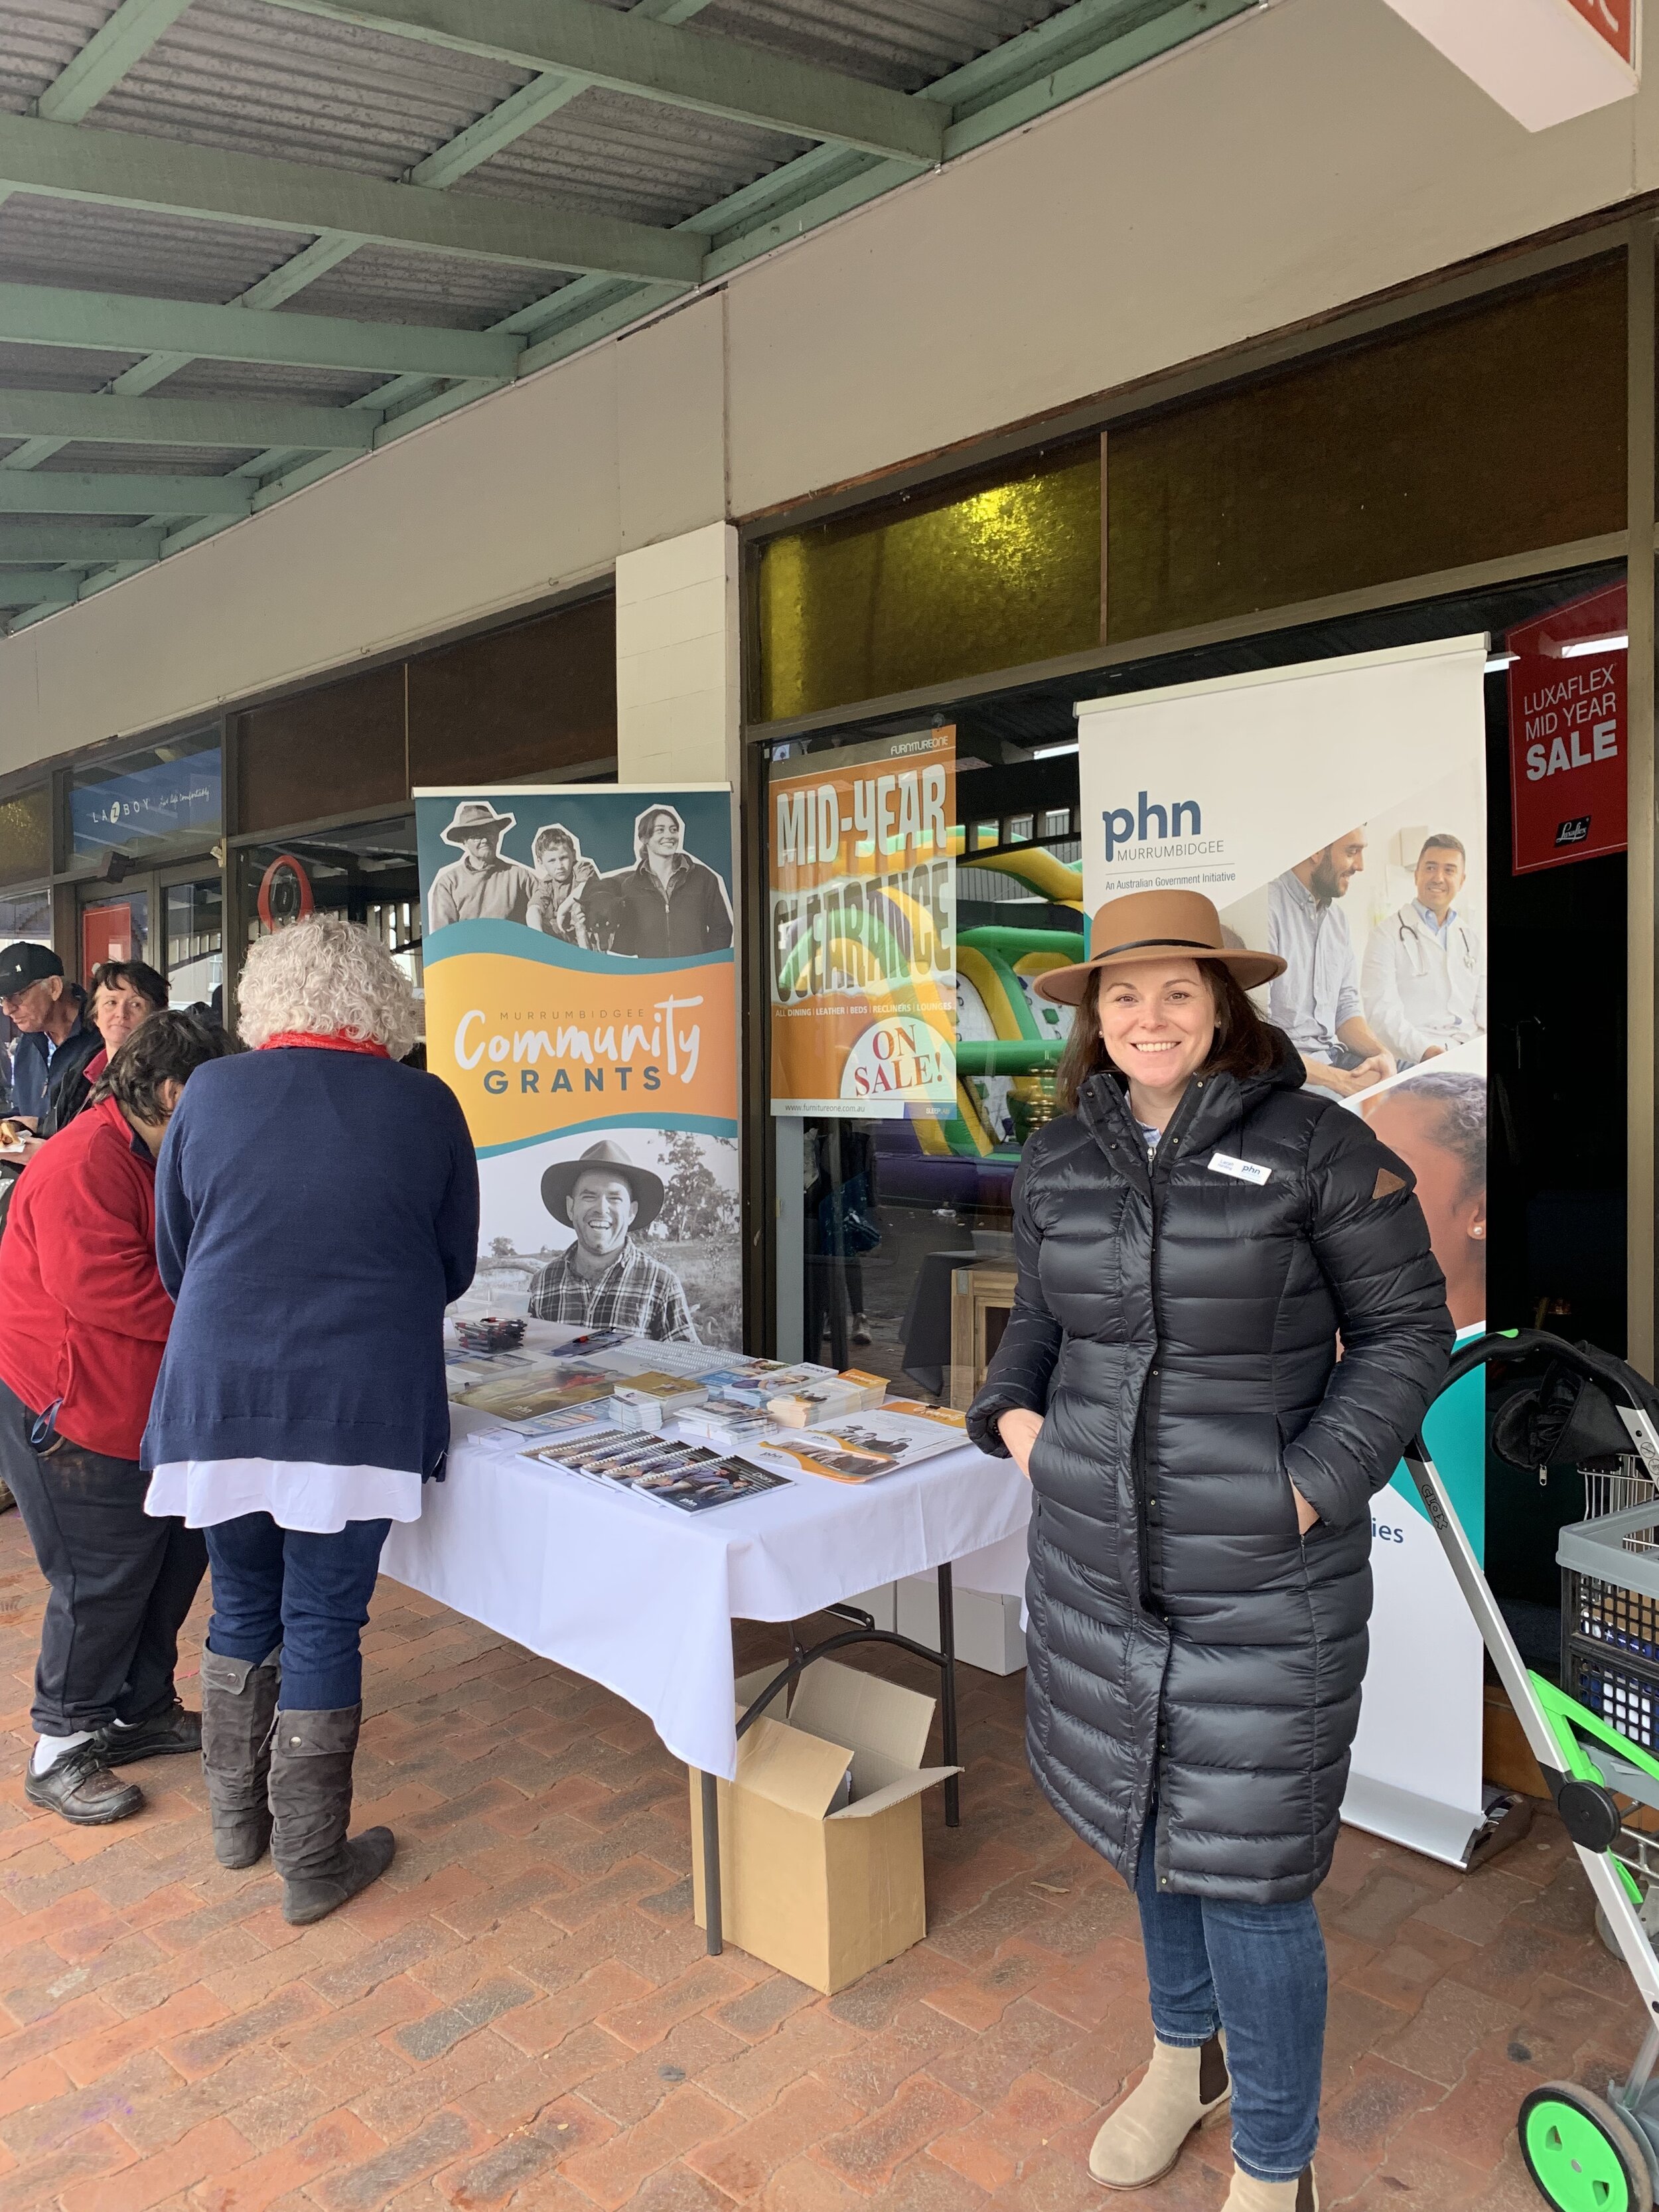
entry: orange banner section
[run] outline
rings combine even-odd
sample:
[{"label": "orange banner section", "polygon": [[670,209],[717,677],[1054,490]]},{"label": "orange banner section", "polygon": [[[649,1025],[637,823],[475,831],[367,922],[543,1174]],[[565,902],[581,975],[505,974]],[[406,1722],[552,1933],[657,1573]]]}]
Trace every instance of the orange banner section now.
[{"label": "orange banner section", "polygon": [[954,1112],[956,1012],[955,872],[950,831],[955,815],[955,731],[942,727],[774,764],[769,791],[772,1111],[883,1118]]},{"label": "orange banner section", "polygon": [[674,1125],[677,1117],[735,1121],[738,1111],[736,1012],[730,958],[648,972],[603,973],[480,951],[434,962],[426,973],[428,1066],[457,1091],[479,1151],[501,1149],[608,1120]]}]

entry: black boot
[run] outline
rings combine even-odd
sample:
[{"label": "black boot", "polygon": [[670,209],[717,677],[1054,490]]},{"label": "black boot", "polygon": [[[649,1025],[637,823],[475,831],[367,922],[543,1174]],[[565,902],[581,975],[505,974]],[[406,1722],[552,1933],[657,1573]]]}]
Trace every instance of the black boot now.
[{"label": "black boot", "polygon": [[203,1747],[202,1717],[187,1711],[175,1697],[168,1707],[144,1721],[130,1726],[110,1723],[94,1733],[106,1764],[113,1768],[159,1756],[199,1753]]},{"label": "black boot", "polygon": [[392,1861],[396,1844],[391,1830],[377,1826],[347,1841],[352,1794],[352,1768],[362,1711],[360,1705],[329,1711],[283,1710],[277,1716],[268,1789],[274,1824],[271,1844],[273,1863],[284,1881],[283,1917],[291,1925],[319,1921],[379,1877]]},{"label": "black boot", "polygon": [[252,1867],[262,1857],[270,1841],[272,1820],[267,1797],[271,1738],[280,1676],[280,1667],[231,1658],[206,1649],[202,1655],[202,1752],[216,1856],[221,1865],[235,1870]]}]

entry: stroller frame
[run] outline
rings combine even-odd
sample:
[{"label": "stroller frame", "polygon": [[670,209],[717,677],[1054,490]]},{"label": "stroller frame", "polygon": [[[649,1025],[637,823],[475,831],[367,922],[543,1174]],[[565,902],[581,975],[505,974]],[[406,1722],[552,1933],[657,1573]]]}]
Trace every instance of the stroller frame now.
[{"label": "stroller frame", "polygon": [[[1630,1826],[1618,1798],[1659,1814],[1659,1761],[1525,1665],[1419,1431],[1407,1449],[1404,1461],[1594,1891],[1604,1937],[1623,1960],[1643,1999],[1648,2029],[1628,2075],[1607,2085],[1606,2098],[1571,2083],[1552,2083],[1530,2094],[1521,2108],[1522,2154],[1540,2192],[1564,2212],[1651,2212],[1659,2197],[1659,1961],[1643,1916],[1638,1881],[1659,1881],[1659,1827],[1650,1833]],[[1577,1362],[1572,1346],[1534,1330],[1482,1337],[1457,1352],[1444,1387],[1486,1364],[1516,1361],[1542,1352],[1571,1366]],[[1579,1362],[1583,1373],[1612,1399],[1647,1470],[1659,1480],[1659,1430],[1642,1404],[1618,1402],[1618,1389],[1607,1376]],[[1652,1526],[1659,1510],[1649,1505],[1593,1525],[1612,1535],[1619,1522]]]}]

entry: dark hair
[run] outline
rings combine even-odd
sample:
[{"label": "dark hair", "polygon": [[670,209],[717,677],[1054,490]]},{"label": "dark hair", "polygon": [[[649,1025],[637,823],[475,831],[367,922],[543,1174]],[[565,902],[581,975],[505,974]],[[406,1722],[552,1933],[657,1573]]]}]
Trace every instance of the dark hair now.
[{"label": "dark hair", "polygon": [[[1228,965],[1218,960],[1200,958],[1195,964],[1210,989],[1215,1010],[1215,1033],[1204,1071],[1249,1077],[1266,1074],[1281,1064],[1288,1047],[1281,1033],[1264,1020]],[[1097,1004],[1099,990],[1113,971],[1103,969],[1086,984],[1055,1074],[1057,1109],[1061,1112],[1074,1111],[1083,1087],[1092,1074],[1115,1068],[1103,1041]]]},{"label": "dark hair", "polygon": [[112,1097],[129,1119],[152,1124],[165,1121],[168,1111],[161,1096],[161,1086],[170,1081],[184,1084],[198,1066],[240,1049],[223,1030],[211,1026],[190,1012],[163,1007],[143,1024],[116,1052],[91,1095],[94,1102]]},{"label": "dark hair", "polygon": [[94,969],[89,989],[94,997],[100,988],[126,986],[147,1000],[154,1010],[161,1010],[168,1005],[168,988],[160,973],[143,961],[112,961],[105,962]]},{"label": "dark hair", "polygon": [[1459,1164],[1461,1176],[1457,1203],[1486,1188],[1487,1174],[1487,1086],[1485,1078],[1471,1073],[1449,1072],[1414,1073],[1388,1096],[1421,1103],[1432,1116],[1429,1137]]},{"label": "dark hair", "polygon": [[1427,851],[1432,848],[1455,849],[1467,866],[1467,852],[1463,842],[1453,833],[1436,833],[1426,836],[1419,851],[1419,866]]}]

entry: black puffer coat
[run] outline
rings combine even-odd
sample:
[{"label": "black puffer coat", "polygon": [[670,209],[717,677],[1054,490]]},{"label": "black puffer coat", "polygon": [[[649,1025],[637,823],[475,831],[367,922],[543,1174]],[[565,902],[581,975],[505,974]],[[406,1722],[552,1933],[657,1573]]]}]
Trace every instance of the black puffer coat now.
[{"label": "black puffer coat", "polygon": [[[1293,1053],[1267,1077],[1195,1077],[1150,1164],[1119,1079],[1096,1073],[1074,1114],[1049,1124],[1029,1143],[1015,1183],[1017,1303],[969,1422],[982,1449],[1002,1452],[994,1420],[1013,1407],[1047,1413],[1030,1462],[1034,1496],[1028,1593],[1028,1752],[1038,1783],[1066,1819],[1132,1882],[1150,1801],[1158,1792],[1157,1876],[1169,1891],[1264,1904],[1307,1897],[1328,1871],[1359,1707],[1371,1599],[1370,1498],[1389,1479],[1443,1374],[1454,1334],[1410,1170],[1328,1093],[1308,1090]],[[1291,1484],[1322,1516],[1300,1540]],[[1222,1159],[1268,1171],[1259,1182],[1224,1171]]]}]

